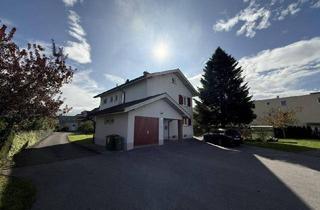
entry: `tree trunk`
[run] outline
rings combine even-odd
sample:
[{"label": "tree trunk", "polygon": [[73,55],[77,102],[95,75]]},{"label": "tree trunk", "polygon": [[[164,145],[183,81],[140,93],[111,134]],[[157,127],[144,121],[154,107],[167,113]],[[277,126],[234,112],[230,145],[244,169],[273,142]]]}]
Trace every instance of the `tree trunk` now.
[{"label": "tree trunk", "polygon": [[280,129],[282,130],[283,139],[284,138],[286,138],[286,135],[285,128]]}]

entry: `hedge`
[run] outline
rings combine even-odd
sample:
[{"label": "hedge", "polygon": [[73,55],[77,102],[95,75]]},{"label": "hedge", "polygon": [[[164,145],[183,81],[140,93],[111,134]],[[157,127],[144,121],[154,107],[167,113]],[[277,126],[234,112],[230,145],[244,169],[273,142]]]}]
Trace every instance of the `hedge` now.
[{"label": "hedge", "polygon": [[27,148],[32,146],[41,140],[45,138],[51,134],[52,132],[52,130],[40,130],[36,131],[29,131],[21,132],[14,134],[12,146],[11,147],[8,154],[8,159],[11,160],[15,154],[16,154],[22,150],[22,149]]}]

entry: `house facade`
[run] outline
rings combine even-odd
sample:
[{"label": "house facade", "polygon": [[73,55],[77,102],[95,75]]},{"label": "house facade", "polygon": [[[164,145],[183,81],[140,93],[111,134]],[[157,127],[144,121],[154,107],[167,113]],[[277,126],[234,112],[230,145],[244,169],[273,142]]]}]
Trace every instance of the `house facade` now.
[{"label": "house facade", "polygon": [[279,97],[271,99],[259,100],[255,101],[255,107],[254,112],[257,116],[257,117],[252,124],[257,125],[265,124],[263,119],[267,116],[272,114],[272,110],[293,111],[295,114],[296,122],[296,126],[309,126],[313,129],[316,128],[320,129],[320,92],[315,93],[311,93],[307,95],[295,96],[289,97],[285,97],[281,98]]},{"label": "house facade", "polygon": [[77,117],[75,116],[60,116],[58,117],[59,125],[59,130],[70,131],[77,131],[79,126],[79,124],[77,120]]},{"label": "house facade", "polygon": [[95,96],[100,98],[100,105],[98,109],[91,114],[96,122],[94,139],[96,144],[102,145],[106,145],[106,136],[114,134],[120,135],[124,140],[124,149],[129,150],[141,145],[158,144],[163,144],[165,140],[175,140],[189,138],[193,138],[192,112],[193,114],[192,103],[192,98],[198,93],[179,69],[174,70],[152,73],[144,72],[143,75],[130,81],[128,80],[123,84]]}]

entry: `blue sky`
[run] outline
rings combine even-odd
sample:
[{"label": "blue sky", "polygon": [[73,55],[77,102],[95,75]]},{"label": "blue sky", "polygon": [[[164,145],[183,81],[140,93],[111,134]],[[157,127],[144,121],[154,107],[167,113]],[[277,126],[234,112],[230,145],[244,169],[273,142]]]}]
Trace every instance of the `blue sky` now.
[{"label": "blue sky", "polygon": [[67,104],[73,107],[72,114],[98,106],[98,101],[92,98],[96,94],[123,82],[127,78],[131,79],[141,75],[144,70],[152,72],[176,68],[180,68],[195,86],[198,86],[204,64],[218,46],[234,56],[243,67],[245,76],[255,99],[274,97],[278,95],[283,96],[304,94],[320,90],[320,0],[295,0],[291,1],[279,0],[262,1],[254,0],[235,0],[231,1],[219,0],[170,0],[166,1],[136,0],[112,0],[106,1],[90,0],[59,0],[53,1],[31,0],[26,1],[10,0],[1,0],[1,8],[0,20],[11,27],[15,26],[18,30],[14,39],[23,47],[28,42],[35,42],[50,47],[50,38],[55,39],[58,44],[64,47],[69,56],[69,63],[78,69],[72,83],[63,87],[63,95]]}]

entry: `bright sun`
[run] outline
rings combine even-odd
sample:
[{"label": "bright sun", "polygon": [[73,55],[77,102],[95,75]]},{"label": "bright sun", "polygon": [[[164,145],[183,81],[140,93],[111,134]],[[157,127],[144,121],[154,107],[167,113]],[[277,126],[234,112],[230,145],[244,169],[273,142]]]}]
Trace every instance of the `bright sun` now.
[{"label": "bright sun", "polygon": [[160,61],[164,60],[167,56],[168,57],[169,52],[168,45],[164,42],[160,42],[154,46],[153,50],[153,54],[156,59]]}]

